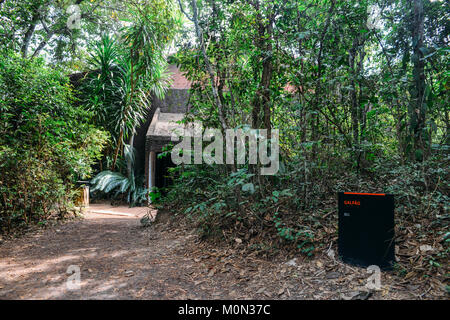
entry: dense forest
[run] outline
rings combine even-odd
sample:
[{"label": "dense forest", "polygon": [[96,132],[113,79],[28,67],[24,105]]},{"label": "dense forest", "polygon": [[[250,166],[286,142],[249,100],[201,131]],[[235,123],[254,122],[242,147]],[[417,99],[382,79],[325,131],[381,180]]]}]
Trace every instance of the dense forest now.
[{"label": "dense forest", "polygon": [[[205,239],[233,245],[237,242],[248,251],[268,258],[283,251],[300,253],[308,259],[337,241],[337,216],[336,193],[343,191],[393,194],[395,198],[396,245],[400,252],[414,251],[411,246],[431,245],[435,250],[420,258],[399,258],[394,268],[398,275],[435,276],[448,292],[450,235],[448,230],[450,142],[449,59],[450,1],[444,0],[130,0],[124,1],[0,0],[0,227],[3,234],[25,226],[73,215],[78,181],[91,180],[92,195],[125,202],[131,206],[146,206],[150,197],[153,207],[167,211],[178,221],[189,223]],[[228,129],[266,129],[269,141],[279,131],[279,169],[275,175],[261,175],[261,165],[244,161],[237,164],[183,164],[169,169],[171,185],[163,189],[147,189],[142,174],[135,166],[134,139],[156,97],[163,99],[171,84],[168,64],[175,64],[192,83],[185,123],[202,121],[204,128],[214,128],[223,133]],[[170,157],[171,144],[158,157]]]}]

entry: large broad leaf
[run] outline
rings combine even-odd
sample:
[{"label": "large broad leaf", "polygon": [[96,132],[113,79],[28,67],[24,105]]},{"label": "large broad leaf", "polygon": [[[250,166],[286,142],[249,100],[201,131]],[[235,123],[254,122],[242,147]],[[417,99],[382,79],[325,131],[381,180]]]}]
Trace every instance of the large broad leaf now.
[{"label": "large broad leaf", "polygon": [[108,193],[117,188],[122,192],[125,192],[130,186],[129,179],[120,173],[114,172],[108,170],[101,172],[90,181],[93,186],[92,191],[100,191]]}]

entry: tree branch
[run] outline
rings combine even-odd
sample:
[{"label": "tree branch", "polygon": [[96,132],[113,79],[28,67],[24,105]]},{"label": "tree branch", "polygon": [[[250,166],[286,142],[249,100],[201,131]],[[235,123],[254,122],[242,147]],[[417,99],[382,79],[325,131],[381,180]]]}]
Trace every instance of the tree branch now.
[{"label": "tree branch", "polygon": [[186,17],[186,18],[192,22],[194,22],[193,18],[189,17],[189,16],[186,11],[185,11],[181,2],[181,0],[178,0],[179,5],[180,9],[182,12]]}]

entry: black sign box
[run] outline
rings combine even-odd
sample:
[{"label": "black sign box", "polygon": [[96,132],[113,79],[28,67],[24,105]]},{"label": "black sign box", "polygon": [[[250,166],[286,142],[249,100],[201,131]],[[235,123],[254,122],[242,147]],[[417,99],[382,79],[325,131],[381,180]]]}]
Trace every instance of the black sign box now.
[{"label": "black sign box", "polygon": [[339,233],[338,246],[339,255],[344,262],[362,267],[366,267],[372,265],[376,265],[382,269],[391,269],[395,260],[394,245],[394,195],[367,193],[340,192],[338,195],[338,204],[339,216],[338,231]]}]

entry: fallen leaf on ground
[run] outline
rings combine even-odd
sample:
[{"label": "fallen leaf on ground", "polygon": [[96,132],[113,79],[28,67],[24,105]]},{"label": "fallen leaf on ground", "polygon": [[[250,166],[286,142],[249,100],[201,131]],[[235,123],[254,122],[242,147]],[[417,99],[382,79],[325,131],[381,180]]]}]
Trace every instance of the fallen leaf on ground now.
[{"label": "fallen leaf on ground", "polygon": [[215,274],[216,270],[215,269],[211,269],[208,274],[208,277],[211,277]]},{"label": "fallen leaf on ground", "polygon": [[293,267],[297,266],[296,260],[298,259],[296,258],[294,258],[285,263],[285,265],[291,266],[295,266]]},{"label": "fallen leaf on ground", "polygon": [[420,251],[425,252],[429,251],[433,251],[435,249],[432,246],[428,245],[422,245],[419,247]]},{"label": "fallen leaf on ground", "polygon": [[260,294],[264,292],[266,289],[267,288],[264,287],[260,288],[257,292],[256,290],[256,294]]}]

